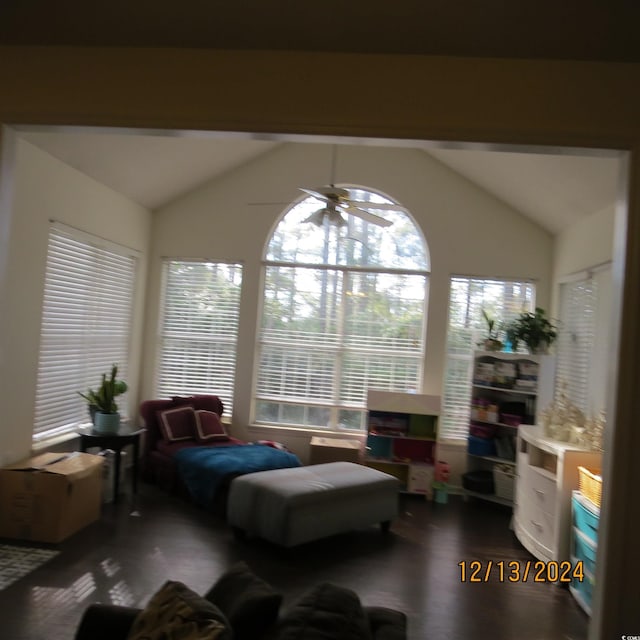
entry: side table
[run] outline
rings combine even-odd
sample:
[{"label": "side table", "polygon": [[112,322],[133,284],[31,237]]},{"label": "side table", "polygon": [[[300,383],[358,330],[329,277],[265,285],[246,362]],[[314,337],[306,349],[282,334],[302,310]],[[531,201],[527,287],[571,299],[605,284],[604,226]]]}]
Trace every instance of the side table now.
[{"label": "side table", "polygon": [[129,444],[133,445],[133,461],[132,488],[133,494],[137,493],[138,472],[140,448],[140,436],[146,430],[126,424],[121,424],[119,431],[112,433],[103,433],[95,431],[93,427],[81,427],[77,429],[80,440],[80,450],[85,453],[88,448],[95,447],[114,450],[115,456],[114,481],[114,491],[113,502],[118,502],[120,476],[121,456],[122,449]]}]

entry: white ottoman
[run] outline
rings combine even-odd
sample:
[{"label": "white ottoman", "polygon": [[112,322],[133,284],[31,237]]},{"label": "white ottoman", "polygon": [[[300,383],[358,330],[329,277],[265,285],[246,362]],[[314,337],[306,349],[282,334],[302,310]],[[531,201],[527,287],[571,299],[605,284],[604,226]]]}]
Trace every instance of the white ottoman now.
[{"label": "white ottoman", "polygon": [[265,471],[242,475],[232,481],[227,502],[227,520],[237,533],[260,537],[277,544],[289,547],[324,537],[380,523],[384,531],[388,529],[390,522],[398,513],[399,480],[393,476],[371,468],[350,462],[336,462],[309,466]]}]

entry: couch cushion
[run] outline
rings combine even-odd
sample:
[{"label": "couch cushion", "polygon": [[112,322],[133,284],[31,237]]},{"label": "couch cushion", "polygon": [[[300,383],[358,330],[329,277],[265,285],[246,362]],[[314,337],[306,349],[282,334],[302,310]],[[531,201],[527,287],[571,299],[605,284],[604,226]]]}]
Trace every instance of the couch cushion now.
[{"label": "couch cushion", "polygon": [[288,610],[281,620],[278,627],[278,640],[373,640],[368,621],[358,596],[354,591],[328,583],[322,583],[306,594]]},{"label": "couch cushion", "polygon": [[217,413],[205,410],[197,410],[195,413],[195,433],[196,441],[201,444],[206,444],[217,441],[228,441],[229,437]]},{"label": "couch cushion", "polygon": [[172,442],[194,439],[195,435],[195,412],[192,406],[184,406],[164,410],[159,413],[160,428],[165,440]]},{"label": "couch cushion", "polygon": [[222,575],[207,593],[205,598],[215,604],[222,611],[229,621],[233,630],[235,640],[253,640],[264,635],[266,631],[276,623],[283,596],[272,588],[269,584],[254,574],[245,562],[239,562]]},{"label": "couch cushion", "polygon": [[174,581],[167,581],[137,616],[126,640],[171,640],[175,639],[186,640],[231,640],[232,634],[229,623],[217,607],[191,590],[182,583]]},{"label": "couch cushion", "polygon": [[374,640],[406,640],[407,632],[407,618],[406,614],[400,611],[384,607],[376,606],[363,607],[364,608]]}]

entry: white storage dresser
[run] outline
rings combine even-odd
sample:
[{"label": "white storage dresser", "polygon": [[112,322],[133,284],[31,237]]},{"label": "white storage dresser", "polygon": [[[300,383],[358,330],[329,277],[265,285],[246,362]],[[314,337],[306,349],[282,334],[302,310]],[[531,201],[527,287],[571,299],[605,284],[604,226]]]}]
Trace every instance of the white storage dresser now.
[{"label": "white storage dresser", "polygon": [[542,427],[520,425],[518,435],[517,458],[517,475],[514,510],[514,528],[516,536],[525,548],[537,558],[544,561],[569,561],[572,532],[571,500],[573,491],[579,487],[578,466],[600,467],[601,454],[581,448],[569,443],[557,441],[544,436]]}]

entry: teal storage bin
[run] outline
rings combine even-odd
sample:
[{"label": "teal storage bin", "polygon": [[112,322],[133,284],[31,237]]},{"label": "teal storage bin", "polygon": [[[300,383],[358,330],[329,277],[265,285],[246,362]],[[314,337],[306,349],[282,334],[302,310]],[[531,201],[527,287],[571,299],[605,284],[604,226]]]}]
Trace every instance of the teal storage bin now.
[{"label": "teal storage bin", "polygon": [[494,439],[487,439],[474,436],[468,436],[468,453],[472,455],[483,456],[496,456],[496,447]]},{"label": "teal storage bin", "polygon": [[590,575],[595,575],[595,570],[597,547],[596,543],[579,530],[574,527],[573,532],[573,554],[577,561],[582,561],[585,571],[588,571]]},{"label": "teal storage bin", "polygon": [[574,580],[570,583],[569,587],[572,594],[576,600],[587,614],[591,616],[592,598],[594,585],[593,582],[593,578],[585,576],[582,582]]},{"label": "teal storage bin", "polygon": [[367,439],[366,447],[368,456],[376,458],[384,458],[388,459],[392,457],[392,446],[393,442],[391,438],[372,435],[370,435]]},{"label": "teal storage bin", "polygon": [[[592,542],[597,542],[598,536],[599,514],[588,507],[586,499],[582,498],[580,492],[574,492],[572,496],[572,502],[573,524],[576,528],[587,536]],[[593,509],[597,509],[594,504]]]}]

